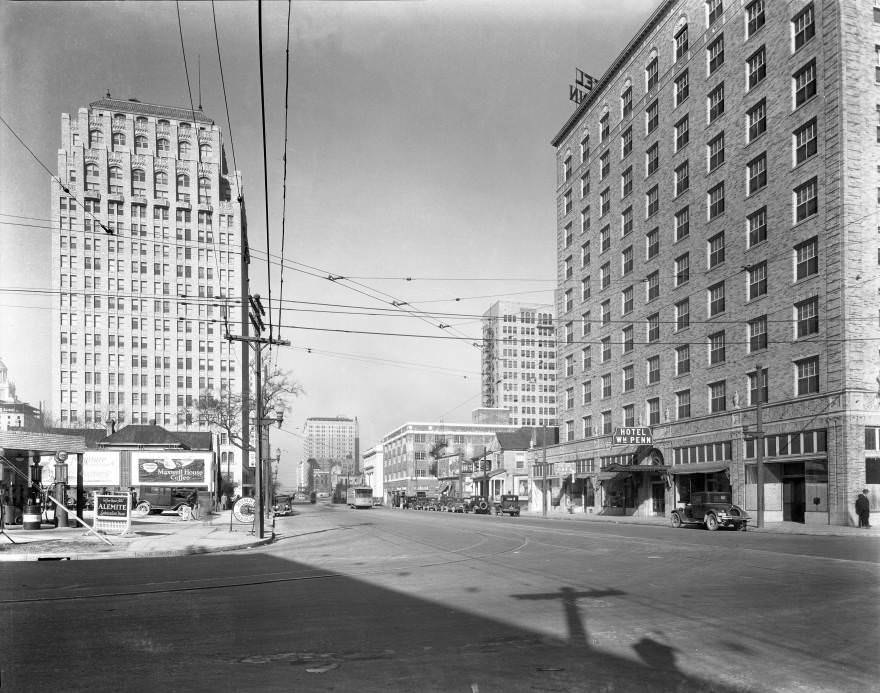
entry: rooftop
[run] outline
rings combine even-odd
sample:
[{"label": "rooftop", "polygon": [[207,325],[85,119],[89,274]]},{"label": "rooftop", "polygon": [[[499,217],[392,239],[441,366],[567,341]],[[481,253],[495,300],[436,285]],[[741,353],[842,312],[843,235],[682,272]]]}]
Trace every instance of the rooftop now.
[{"label": "rooftop", "polygon": [[106,109],[110,111],[143,115],[149,115],[178,120],[198,122],[209,124],[214,124],[213,120],[207,117],[202,111],[173,106],[166,106],[141,102],[136,99],[126,99],[103,98],[89,104],[90,109]]}]

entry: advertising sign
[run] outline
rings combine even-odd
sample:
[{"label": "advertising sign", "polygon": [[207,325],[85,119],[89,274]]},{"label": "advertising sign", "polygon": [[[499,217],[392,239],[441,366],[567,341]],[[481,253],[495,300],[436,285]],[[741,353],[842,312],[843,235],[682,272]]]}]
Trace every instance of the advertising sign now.
[{"label": "advertising sign", "polygon": [[210,486],[212,453],[155,452],[151,453],[132,453],[132,484],[137,485],[202,486]]},{"label": "advertising sign", "polygon": [[95,494],[95,511],[93,527],[97,532],[127,534],[131,526],[131,496],[127,494]]},{"label": "advertising sign", "polygon": [[[92,486],[111,487],[120,485],[120,459],[118,451],[85,451],[83,459],[83,486]],[[76,465],[69,464],[69,468]]]},{"label": "advertising sign", "polygon": [[611,441],[613,445],[653,445],[652,433],[650,427],[616,427]]}]

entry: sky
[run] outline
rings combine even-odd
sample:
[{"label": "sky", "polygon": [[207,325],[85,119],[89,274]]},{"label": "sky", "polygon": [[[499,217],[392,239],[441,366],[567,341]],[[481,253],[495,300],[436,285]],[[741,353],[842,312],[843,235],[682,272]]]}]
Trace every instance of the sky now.
[{"label": "sky", "polygon": [[[658,0],[556,0],[552,2],[433,0],[389,2],[293,2],[290,31],[286,193],[284,184],[285,96],[288,2],[263,2],[262,13],[268,196],[264,185],[258,3],[217,1],[214,6],[229,113],[227,122],[211,2],[0,2],[0,114],[42,163],[55,172],[62,116],[110,93],[115,97],[189,108],[190,98],[224,129],[227,159],[242,173],[253,257],[252,292],[272,300],[272,321],[292,346],[277,348],[272,358],[305,389],[270,442],[282,451],[281,480],[289,483],[302,454],[301,432],[307,416],[347,416],[359,419],[362,452],[405,421],[467,422],[480,401],[480,316],[495,300],[552,303],[556,280],[555,153],[550,142],[576,107],[567,97],[577,67],[599,78],[655,8]],[[50,297],[34,291],[50,288],[49,175],[4,125],[0,124],[0,355],[24,402],[50,401]],[[266,262],[267,239],[271,255],[286,259],[285,267]],[[394,310],[393,302],[422,312],[422,318]]]}]

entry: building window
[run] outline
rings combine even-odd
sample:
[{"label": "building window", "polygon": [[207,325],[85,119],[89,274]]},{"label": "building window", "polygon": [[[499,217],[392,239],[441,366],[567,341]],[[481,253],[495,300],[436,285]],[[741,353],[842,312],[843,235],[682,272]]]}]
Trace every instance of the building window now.
[{"label": "building window", "polygon": [[622,237],[625,237],[631,233],[633,229],[633,213],[631,205],[625,209],[621,215],[621,227]]},{"label": "building window", "polygon": [[648,400],[647,401],[647,413],[648,425],[652,426],[660,424],[660,402],[659,398],[653,398]]},{"label": "building window", "polygon": [[608,138],[610,134],[610,129],[609,114],[605,113],[600,119],[600,142],[604,142]]},{"label": "building window", "polygon": [[632,150],[632,129],[633,128],[629,127],[622,133],[621,138],[621,155],[623,159],[630,154]]},{"label": "building window", "polygon": [[711,172],[725,162],[724,132],[723,131],[708,142],[707,147],[708,170]]},{"label": "building window", "polygon": [[628,85],[621,96],[621,108],[622,118],[629,118],[632,114],[632,87]]},{"label": "building window", "polygon": [[573,343],[574,331],[573,322],[568,322],[565,326],[565,339],[566,343]]},{"label": "building window", "polygon": [[132,178],[132,195],[137,196],[146,196],[146,190],[145,171],[141,169],[134,169],[131,174]]},{"label": "building window", "polygon": [[572,173],[572,157],[569,152],[565,157],[563,163],[563,182],[566,182],[570,180]]},{"label": "building window", "polygon": [[183,159],[189,157],[191,150],[191,146],[189,142],[185,140],[181,140],[178,144],[178,158]]},{"label": "building window", "polygon": [[634,258],[633,249],[632,245],[624,249],[621,256],[622,264],[622,274],[624,276],[632,271]]},{"label": "building window", "polygon": [[98,129],[93,129],[89,131],[89,148],[96,148],[104,146],[104,139],[102,130]]},{"label": "building window", "polygon": [[660,380],[660,358],[658,354],[657,356],[653,356],[647,359],[646,363],[647,383],[650,384],[657,384]]},{"label": "building window", "polygon": [[794,102],[795,108],[799,107],[812,97],[816,95],[817,86],[816,81],[816,65],[815,60],[812,60],[795,73],[792,78],[794,87]]},{"label": "building window", "polygon": [[818,309],[818,297],[813,297],[795,304],[797,324],[796,338],[802,338],[819,332]]},{"label": "building window", "polygon": [[141,154],[146,152],[148,148],[148,141],[146,137],[142,135],[136,135],[134,142],[135,153]]},{"label": "building window", "polygon": [[587,372],[591,370],[592,363],[591,356],[591,347],[587,346],[582,349],[582,371]]},{"label": "building window", "polygon": [[756,370],[748,374],[749,386],[749,405],[755,405],[761,402],[766,404],[769,400],[768,380],[769,382],[768,372],[768,368],[762,368],[760,373]]},{"label": "building window", "polygon": [[162,155],[166,155],[170,153],[170,144],[168,139],[164,138],[157,138],[157,152],[160,156]]},{"label": "building window", "polygon": [[767,315],[752,320],[748,322],[749,330],[749,351],[753,352],[767,348],[768,344],[767,327]]},{"label": "building window", "polygon": [[814,237],[806,241],[795,246],[796,272],[796,280],[801,280],[818,273],[818,238]]},{"label": "building window", "polygon": [[611,246],[610,231],[610,225],[607,225],[600,230],[600,252],[603,253],[609,250]]},{"label": "building window", "polygon": [[612,392],[611,387],[611,374],[603,374],[601,377],[601,381],[602,399],[610,397]]},{"label": "building window", "polygon": [[622,376],[623,392],[629,392],[635,389],[634,367],[631,364],[623,368]]},{"label": "building window", "polygon": [[708,335],[709,341],[709,361],[710,365],[714,365],[722,363],[726,360],[725,337],[724,331],[723,331]]},{"label": "building window", "polygon": [[635,409],[634,405],[625,405],[622,411],[624,422],[624,426],[629,427],[635,426]]},{"label": "building window", "polygon": [[676,375],[682,375],[690,373],[690,358],[689,345],[683,345],[675,349],[676,357]]},{"label": "building window", "polygon": [[647,65],[645,70],[646,74],[646,91],[649,92],[657,86],[659,81],[659,61],[657,56],[654,56]]},{"label": "building window", "polygon": [[726,381],[719,381],[708,385],[710,404],[710,412],[715,413],[726,411]]},{"label": "building window", "polygon": [[686,24],[674,35],[675,45],[675,55],[676,61],[687,55],[689,46],[688,35],[688,28]]},{"label": "building window", "polygon": [[581,162],[585,163],[589,157],[590,150],[589,141],[589,135],[585,133],[580,143]]},{"label": "building window", "polygon": [[747,112],[748,141],[752,142],[766,131],[766,102],[763,98],[751,108]]},{"label": "building window", "polygon": [[659,186],[657,184],[646,193],[646,218],[648,218],[655,214],[659,211]]},{"label": "building window", "polygon": [[120,132],[113,132],[111,139],[114,151],[116,147],[121,147],[126,145],[126,138],[124,133]]},{"label": "building window", "polygon": [[647,342],[649,343],[657,341],[660,339],[660,313],[655,313],[647,317]]},{"label": "building window", "polygon": [[[632,286],[628,286],[621,293],[621,314],[626,315],[632,312],[634,304],[634,290]],[[609,323],[610,321],[610,301],[609,303]],[[603,319],[603,325],[606,324]]]},{"label": "building window", "polygon": [[676,331],[680,331],[689,327],[689,299],[685,299],[676,303],[674,308],[675,308]]},{"label": "building window", "polygon": [[109,169],[109,193],[119,195],[123,194],[123,177],[121,168],[117,166],[111,166]]},{"label": "building window", "polygon": [[689,262],[689,254],[685,253],[674,260],[675,270],[675,286],[678,287],[689,281],[689,271],[690,267]]},{"label": "building window", "polygon": [[755,0],[746,6],[746,34],[747,38],[752,36],[759,29],[764,26],[766,19],[764,5],[764,0]]},{"label": "building window", "polygon": [[725,209],[725,198],[724,183],[723,181],[708,191],[708,217],[710,221],[723,213]]},{"label": "building window", "polygon": [[765,47],[763,45],[747,59],[747,77],[748,89],[750,90],[757,86],[766,76],[766,54]]},{"label": "building window", "polygon": [[565,311],[568,312],[573,309],[573,290],[569,289],[565,291]]},{"label": "building window", "polygon": [[687,114],[675,124],[675,151],[678,152],[689,143],[689,116]]},{"label": "building window", "polygon": [[646,281],[646,287],[647,301],[653,300],[659,297],[660,293],[660,281],[659,272],[655,271],[648,275]]},{"label": "building window", "polygon": [[199,204],[209,204],[211,197],[211,182],[209,178],[205,177],[200,177],[198,180],[198,186]]},{"label": "building window", "polygon": [[747,194],[750,195],[755,193],[767,185],[767,167],[766,152],[750,161],[747,165]]},{"label": "building window", "polygon": [[675,106],[677,107],[683,103],[689,96],[689,83],[688,70],[684,69],[674,80],[674,96]]},{"label": "building window", "polygon": [[659,105],[657,100],[654,101],[646,107],[646,134],[650,134],[655,130],[656,130],[659,124]]},{"label": "building window", "polygon": [[818,213],[818,187],[817,178],[814,178],[794,189],[795,207],[795,222],[798,223]]},{"label": "building window", "polygon": [[708,268],[711,269],[719,265],[725,261],[725,240],[724,231],[710,238],[707,243],[708,255]]},{"label": "building window", "polygon": [[708,24],[711,25],[721,17],[723,13],[723,0],[706,0],[708,20]]},{"label": "building window", "polygon": [[610,211],[611,203],[610,189],[606,187],[600,194],[600,216],[604,216],[606,214]]},{"label": "building window", "polygon": [[631,352],[634,347],[634,330],[632,325],[628,325],[621,330],[621,341],[624,354]]},{"label": "building window", "polygon": [[712,317],[722,313],[725,311],[725,286],[723,281],[707,289],[709,308],[709,317]]},{"label": "building window", "polygon": [[582,199],[587,197],[589,193],[590,189],[589,172],[584,172],[580,179],[580,191]]},{"label": "building window", "polygon": [[632,166],[630,166],[621,174],[621,196],[625,197],[631,193],[633,184],[632,170]]},{"label": "building window", "polygon": [[814,12],[812,2],[792,18],[793,39],[795,52],[799,49],[815,35],[815,31]]},{"label": "building window", "polygon": [[646,175],[649,176],[658,170],[659,166],[659,147],[657,142],[646,150]]},{"label": "building window", "polygon": [[814,394],[819,392],[819,357],[815,356],[795,362],[797,377],[797,394],[800,395]]},{"label": "building window", "polygon": [[582,434],[584,438],[589,438],[593,436],[592,420],[592,416],[582,416]]},{"label": "building window", "polygon": [[793,132],[794,155],[794,161],[795,165],[799,165],[811,157],[817,154],[817,122],[815,117]]},{"label": "building window", "polygon": [[569,410],[574,408],[574,388],[566,388],[566,400],[565,398],[566,409]]},{"label": "building window", "polygon": [[650,260],[659,255],[660,249],[660,239],[659,228],[655,228],[646,233],[646,259]]},{"label": "building window", "polygon": [[724,37],[722,33],[711,43],[707,47],[708,73],[710,75],[714,73],[724,62]]},{"label": "building window", "polygon": [[606,337],[601,339],[602,354],[601,355],[601,362],[604,363],[611,359],[611,341],[610,337]]},{"label": "building window", "polygon": [[767,210],[765,206],[748,215],[747,220],[748,242],[749,248],[767,239]]},{"label": "building window", "polygon": [[767,263],[764,261],[751,266],[748,270],[748,299],[753,300],[767,293]]},{"label": "building window", "polygon": [[612,421],[611,410],[601,412],[602,422],[602,431],[603,435],[610,435],[612,432]]},{"label": "building window", "polygon": [[568,188],[563,194],[563,215],[567,215],[573,210],[573,205],[572,190]]},{"label": "building window", "polygon": [[[565,248],[569,248],[573,241],[572,223],[570,222],[565,225],[564,230],[564,244]],[[209,202],[209,198],[207,196],[203,204],[207,204]],[[201,195],[201,190],[200,193],[200,202],[202,202]]]},{"label": "building window", "polygon": [[724,83],[722,82],[710,92],[707,97],[708,118],[708,122],[711,123],[724,114],[725,107],[724,98]]},{"label": "building window", "polygon": [[678,420],[690,418],[691,414],[691,405],[690,390],[683,390],[675,392],[676,400],[676,415]]},{"label": "building window", "polygon": [[689,163],[687,160],[674,169],[675,181],[675,195],[677,196],[683,193],[689,189]]},{"label": "building window", "polygon": [[590,230],[591,226],[590,207],[586,206],[581,212],[581,232],[584,233]]},{"label": "building window", "polygon": [[588,301],[591,295],[590,277],[588,276],[581,279],[581,284],[582,302]]},{"label": "building window", "polygon": [[689,207],[685,207],[677,212],[674,217],[675,223],[675,241],[677,242],[685,238],[689,235]]}]

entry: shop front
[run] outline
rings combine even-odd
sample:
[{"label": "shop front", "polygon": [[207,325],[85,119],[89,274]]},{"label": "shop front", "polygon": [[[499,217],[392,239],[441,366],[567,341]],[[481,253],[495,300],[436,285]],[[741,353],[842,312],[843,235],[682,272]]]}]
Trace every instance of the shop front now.
[{"label": "shop front", "polygon": [[662,452],[650,446],[640,446],[636,451],[600,458],[602,462],[598,476],[603,488],[603,494],[601,514],[643,517],[663,517],[666,513],[666,498],[667,494],[669,466],[665,464]]},{"label": "shop front", "polygon": [[691,495],[695,492],[710,491],[731,492],[730,473],[730,462],[698,462],[686,464],[674,464],[670,470],[673,480],[673,505],[683,505],[690,502]]}]

